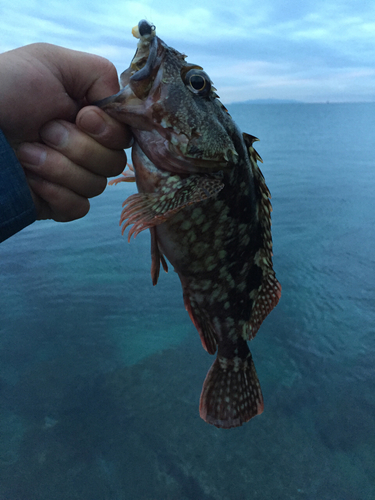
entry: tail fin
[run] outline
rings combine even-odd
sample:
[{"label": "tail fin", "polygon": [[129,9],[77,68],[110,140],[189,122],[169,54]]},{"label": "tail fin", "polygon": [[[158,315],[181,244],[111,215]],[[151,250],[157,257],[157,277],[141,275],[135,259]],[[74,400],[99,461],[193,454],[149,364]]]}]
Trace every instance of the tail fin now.
[{"label": "tail fin", "polygon": [[240,426],[255,416],[262,413],[264,407],[262,394],[252,357],[250,352],[245,360],[238,357],[230,359],[218,356],[209,371],[204,382],[200,400],[200,415],[203,420],[218,427],[225,428],[230,428]]}]

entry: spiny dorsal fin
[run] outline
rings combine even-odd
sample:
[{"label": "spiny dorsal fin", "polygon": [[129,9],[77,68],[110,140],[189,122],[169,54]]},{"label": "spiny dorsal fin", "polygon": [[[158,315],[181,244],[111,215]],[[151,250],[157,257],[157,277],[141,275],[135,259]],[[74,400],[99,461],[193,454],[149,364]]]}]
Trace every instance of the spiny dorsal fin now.
[{"label": "spiny dorsal fin", "polygon": [[254,142],[258,141],[260,140],[256,137],[251,135],[252,134],[243,133],[243,137],[245,142],[248,147],[251,147]]},{"label": "spiny dorsal fin", "polygon": [[252,145],[258,139],[244,132],[243,137],[249,153],[250,162],[255,181],[255,187],[257,191],[257,200],[259,219],[262,232],[262,244],[255,256],[255,262],[262,270],[262,282],[259,288],[254,292],[252,312],[249,327],[246,332],[246,336],[249,340],[254,337],[263,321],[269,313],[277,304],[281,295],[281,286],[277,280],[273,269],[272,258],[271,211],[272,213],[272,206],[270,201],[271,195],[266,183],[263,175],[257,164],[256,160],[260,158]]},{"label": "spiny dorsal fin", "polygon": [[254,136],[251,135],[246,133],[243,133],[243,137],[246,145],[247,146],[250,157],[254,159],[255,162],[259,160],[262,164],[264,162],[256,150],[254,149],[253,144],[255,142],[260,140]]}]

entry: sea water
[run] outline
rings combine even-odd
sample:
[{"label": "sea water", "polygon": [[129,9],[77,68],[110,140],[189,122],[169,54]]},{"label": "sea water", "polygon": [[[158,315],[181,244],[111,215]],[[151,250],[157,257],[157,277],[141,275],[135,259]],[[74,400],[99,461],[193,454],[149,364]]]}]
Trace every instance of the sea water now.
[{"label": "sea water", "polygon": [[283,288],[282,298],[250,345],[264,394],[265,412],[242,427],[230,430],[217,429],[199,419],[198,404],[202,383],[213,358],[203,350],[198,335],[184,309],[179,279],[171,268],[167,276],[162,270],[158,286],[152,287],[150,272],[150,237],[146,231],[128,244],[118,225],[122,201],[136,190],[132,183],[107,188],[103,195],[91,201],[90,215],[73,223],[37,222],[0,245],[0,500],[240,500],[244,499],[369,500],[375,498],[375,201],[375,104],[324,104],[231,105],[228,109],[241,129],[261,139],[254,145],[265,161],[261,167],[272,194],[273,209],[274,267]]}]

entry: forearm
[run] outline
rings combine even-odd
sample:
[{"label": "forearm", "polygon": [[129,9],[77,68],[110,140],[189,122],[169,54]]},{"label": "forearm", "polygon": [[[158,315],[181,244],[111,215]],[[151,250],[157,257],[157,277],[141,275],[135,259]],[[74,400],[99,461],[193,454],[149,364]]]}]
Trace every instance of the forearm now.
[{"label": "forearm", "polygon": [[26,179],[24,172],[15,155],[12,149],[0,130],[0,242],[8,238],[36,220],[36,211]]}]

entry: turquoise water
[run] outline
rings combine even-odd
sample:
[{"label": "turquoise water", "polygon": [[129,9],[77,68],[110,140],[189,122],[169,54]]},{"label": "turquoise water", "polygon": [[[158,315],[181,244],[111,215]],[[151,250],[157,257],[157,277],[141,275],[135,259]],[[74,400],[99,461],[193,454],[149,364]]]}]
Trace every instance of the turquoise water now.
[{"label": "turquoise water", "polygon": [[282,105],[233,105],[228,108],[241,129],[262,139],[257,148],[264,160],[262,168],[273,196],[274,265],[284,293],[278,306],[265,321],[251,347],[265,399],[265,412],[239,429],[227,430],[213,428],[199,419],[198,404],[203,379],[213,360],[202,348],[199,338],[184,309],[180,285],[176,273],[162,274],[157,288],[151,286],[149,233],[141,234],[128,245],[117,224],[123,199],[133,192],[134,186],[109,187],[102,196],[94,200],[88,217],[69,224],[39,222],[0,245],[0,500],[240,500],[244,499],[369,500],[375,498],[375,235],[375,214],[373,196],[375,185],[375,104],[288,104]]}]

